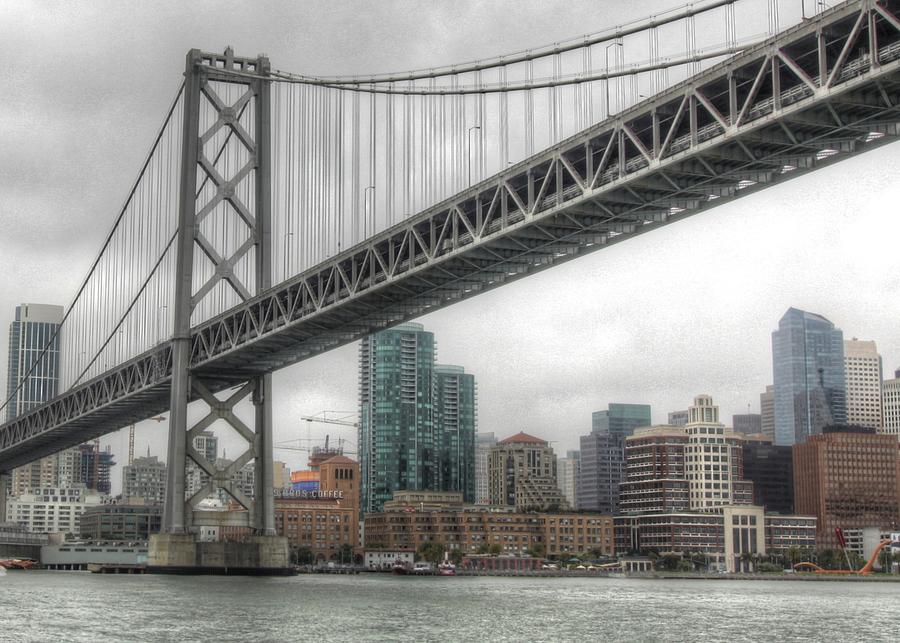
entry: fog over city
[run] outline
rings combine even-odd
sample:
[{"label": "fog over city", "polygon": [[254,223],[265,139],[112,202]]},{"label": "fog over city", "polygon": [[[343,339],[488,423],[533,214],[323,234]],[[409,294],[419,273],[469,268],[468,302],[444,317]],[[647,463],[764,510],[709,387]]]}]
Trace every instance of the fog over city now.
[{"label": "fog over city", "polygon": [[[502,437],[522,431],[550,440],[558,455],[578,447],[578,436],[590,432],[592,412],[615,402],[651,404],[653,422],[665,422],[668,412],[687,408],[695,394],[711,393],[727,424],[734,413],[759,412],[759,394],[772,380],[771,333],[791,306],[825,315],[849,338],[876,340],[887,377],[900,365],[900,218],[900,144],[894,143],[696,215],[418,319],[436,338],[439,363],[462,365],[478,382],[478,429]],[[89,2],[0,4],[0,84],[6,91],[0,106],[0,247],[6,269],[0,296],[0,327],[7,329],[20,302],[68,305],[120,207],[181,80],[185,54],[191,47],[217,52],[229,44],[240,57],[266,53],[276,68],[311,74],[357,74],[427,67],[498,55],[644,17],[680,3],[639,0],[630,3],[571,0],[511,0],[503,2],[349,2],[177,3]],[[357,408],[358,344],[352,344],[275,373],[275,441],[330,436],[356,442],[353,428],[301,424],[298,417],[328,410],[353,412]],[[135,450],[165,456],[166,423],[139,424]],[[103,438],[123,464],[127,455],[127,429]],[[295,452],[275,451],[275,457],[298,469],[306,458]],[[226,451],[241,445],[224,438]],[[114,492],[121,476],[113,470]]]}]

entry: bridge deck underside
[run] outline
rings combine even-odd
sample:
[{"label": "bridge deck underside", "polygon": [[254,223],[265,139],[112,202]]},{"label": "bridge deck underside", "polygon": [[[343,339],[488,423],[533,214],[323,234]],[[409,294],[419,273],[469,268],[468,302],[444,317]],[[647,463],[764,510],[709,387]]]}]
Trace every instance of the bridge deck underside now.
[{"label": "bridge deck underside", "polygon": [[[895,0],[870,10],[865,3],[840,7],[799,26],[491,178],[193,329],[191,371],[215,392],[359,339],[367,334],[499,286],[896,139],[900,131],[900,23]],[[167,409],[172,347],[162,346],[0,427],[0,469],[5,470],[159,413]],[[868,54],[873,43],[879,53],[876,65]]]}]

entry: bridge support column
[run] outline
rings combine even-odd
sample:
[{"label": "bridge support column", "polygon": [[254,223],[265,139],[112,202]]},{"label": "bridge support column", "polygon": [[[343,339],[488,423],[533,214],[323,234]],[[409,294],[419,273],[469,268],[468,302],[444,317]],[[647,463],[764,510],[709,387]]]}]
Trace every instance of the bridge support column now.
[{"label": "bridge support column", "polygon": [[[152,571],[194,573],[279,573],[289,569],[287,539],[276,535],[274,515],[272,433],[272,375],[264,372],[236,373],[234,366],[205,366],[203,373],[192,370],[192,326],[234,305],[233,299],[244,301],[271,287],[271,172],[269,60],[236,58],[228,48],[223,55],[189,51],[185,70],[184,115],[174,309],[173,372],[171,383],[167,490],[162,534],[151,538],[148,566]],[[196,448],[210,427],[222,421],[248,445],[232,462]],[[198,422],[189,426],[186,407],[193,400],[203,400],[209,412]],[[223,511],[199,511],[200,502],[211,496],[223,497],[227,504]],[[253,405],[253,429],[241,420],[235,407],[249,398]],[[232,236],[222,240],[218,231],[228,224]],[[251,486],[247,477],[252,468],[254,479]]]}]

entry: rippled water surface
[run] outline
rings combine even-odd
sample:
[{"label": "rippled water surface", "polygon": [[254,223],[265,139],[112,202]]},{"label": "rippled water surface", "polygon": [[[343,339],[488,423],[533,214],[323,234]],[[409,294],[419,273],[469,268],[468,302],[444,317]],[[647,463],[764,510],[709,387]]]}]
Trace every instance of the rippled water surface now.
[{"label": "rippled water surface", "polygon": [[900,640],[900,583],[572,578],[399,577],[368,574],[353,576],[307,575],[288,578],[269,578],[96,575],[83,572],[15,571],[0,579],[0,641],[297,641],[301,640],[458,641],[504,640],[509,641],[683,641],[706,640],[739,641],[790,640],[869,641]]}]

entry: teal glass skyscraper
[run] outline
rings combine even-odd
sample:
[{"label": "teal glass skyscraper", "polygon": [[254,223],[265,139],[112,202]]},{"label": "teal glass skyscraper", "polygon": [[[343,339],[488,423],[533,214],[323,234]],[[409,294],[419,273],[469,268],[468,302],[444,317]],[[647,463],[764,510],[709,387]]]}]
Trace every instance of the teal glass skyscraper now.
[{"label": "teal glass skyscraper", "polygon": [[464,500],[469,503],[475,503],[475,445],[476,423],[476,391],[474,375],[465,373],[463,366],[437,365],[434,371],[434,425],[438,437],[438,489],[444,491],[457,491],[463,493]]},{"label": "teal glass skyscraper", "polygon": [[843,332],[827,319],[817,314],[790,308],[780,320],[778,330],[772,333],[774,392],[775,442],[779,445],[791,445],[804,442],[808,436],[822,433],[822,428],[830,424],[845,424],[847,419],[843,340]]},{"label": "teal glass skyscraper", "polygon": [[370,335],[362,340],[360,351],[360,417],[358,441],[361,479],[361,512],[379,511],[396,490],[462,491],[467,501],[474,501],[475,380],[460,367],[436,366],[434,336],[417,323],[407,323]]}]

